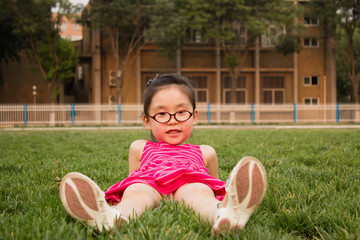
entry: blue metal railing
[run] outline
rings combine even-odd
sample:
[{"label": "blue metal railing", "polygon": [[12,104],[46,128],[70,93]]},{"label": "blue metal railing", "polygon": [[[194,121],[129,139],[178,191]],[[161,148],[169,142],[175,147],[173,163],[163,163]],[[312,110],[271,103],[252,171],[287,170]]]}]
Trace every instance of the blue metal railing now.
[{"label": "blue metal railing", "polygon": [[[249,123],[253,124],[258,123],[315,123],[319,122],[323,123],[328,122],[336,123],[345,122],[360,123],[360,104],[345,104],[311,105],[300,104],[268,105],[262,104],[258,105],[253,103],[246,105],[222,105],[207,103],[198,105],[198,111],[203,114],[199,116],[198,122],[210,124],[215,123]],[[0,105],[0,125],[22,125],[27,126],[37,124],[47,125],[60,124],[120,124],[141,124],[141,118],[139,118],[142,107],[140,104],[93,105],[89,104],[76,104],[61,105],[37,104]],[[218,117],[213,118],[214,114]],[[56,118],[51,115],[55,114]]]}]

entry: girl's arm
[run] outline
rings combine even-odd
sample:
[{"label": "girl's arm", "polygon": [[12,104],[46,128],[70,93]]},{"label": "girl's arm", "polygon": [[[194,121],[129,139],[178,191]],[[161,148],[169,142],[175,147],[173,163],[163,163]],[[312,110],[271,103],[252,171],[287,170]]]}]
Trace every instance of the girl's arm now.
[{"label": "girl's arm", "polygon": [[143,152],[144,147],[146,143],[146,140],[136,140],[130,145],[128,161],[129,163],[129,175],[136,170],[140,168],[141,157]]},{"label": "girl's arm", "polygon": [[218,169],[218,160],[216,152],[211,146],[205,145],[200,145],[200,149],[201,149],[203,155],[204,163],[205,167],[209,170],[209,174],[214,177],[219,178]]}]

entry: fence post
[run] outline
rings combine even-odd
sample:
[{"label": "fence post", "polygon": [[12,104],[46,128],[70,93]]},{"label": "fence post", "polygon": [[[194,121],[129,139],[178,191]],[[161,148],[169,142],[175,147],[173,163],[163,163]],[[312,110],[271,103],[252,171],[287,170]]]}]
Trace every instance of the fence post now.
[{"label": "fence post", "polygon": [[121,122],[121,105],[122,104],[118,103],[118,124],[122,123]]},{"label": "fence post", "polygon": [[251,106],[251,122],[253,125],[254,121],[254,103],[252,103]]},{"label": "fence post", "polygon": [[211,111],[210,107],[210,103],[208,103],[207,110],[207,116],[208,124],[210,124],[211,120],[211,114],[210,109]]},{"label": "fence post", "polygon": [[297,105],[298,104],[294,103],[294,123],[298,122],[297,121]]},{"label": "fence post", "polygon": [[27,104],[24,104],[24,124],[26,127],[27,123]]},{"label": "fence post", "polygon": [[339,113],[339,103],[336,103],[336,120],[338,124],[339,122],[339,116],[340,118]]},{"label": "fence post", "polygon": [[72,125],[74,125],[74,114],[75,116],[74,111],[74,103],[72,103],[71,108],[71,113]]}]

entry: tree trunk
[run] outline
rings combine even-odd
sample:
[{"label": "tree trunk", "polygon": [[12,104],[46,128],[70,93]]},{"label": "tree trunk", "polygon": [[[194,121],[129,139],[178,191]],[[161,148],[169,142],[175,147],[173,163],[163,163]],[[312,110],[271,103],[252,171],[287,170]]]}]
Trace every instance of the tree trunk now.
[{"label": "tree trunk", "polygon": [[359,82],[356,78],[353,82],[352,80],[353,86],[353,90],[354,102],[355,104],[359,104]]},{"label": "tree trunk", "polygon": [[359,82],[359,77],[356,76],[355,59],[353,48],[353,38],[354,32],[353,30],[349,30],[348,32],[347,30],[348,46],[348,64],[349,70],[348,74],[353,87],[353,91],[354,103],[359,103],[359,96],[358,92]]},{"label": "tree trunk", "polygon": [[52,87],[50,83],[48,85],[48,99],[49,103],[53,103],[52,100]]},{"label": "tree trunk", "polygon": [[49,97],[49,101],[52,105],[53,104],[57,102],[57,99],[58,93],[56,93],[57,89],[56,88],[58,87],[56,81],[55,83],[56,79],[56,74],[55,74],[52,79],[48,84]]}]

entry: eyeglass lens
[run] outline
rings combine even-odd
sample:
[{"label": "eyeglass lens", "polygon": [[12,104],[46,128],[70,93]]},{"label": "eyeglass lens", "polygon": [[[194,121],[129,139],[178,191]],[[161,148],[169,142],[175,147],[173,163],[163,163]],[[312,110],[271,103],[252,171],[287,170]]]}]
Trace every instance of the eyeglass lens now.
[{"label": "eyeglass lens", "polygon": [[181,122],[184,121],[188,120],[191,116],[192,115],[190,112],[186,111],[180,111],[173,114],[169,114],[171,113],[165,112],[159,113],[154,116],[154,119],[159,122],[164,123],[170,121],[171,117],[174,116],[176,120]]}]

